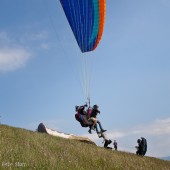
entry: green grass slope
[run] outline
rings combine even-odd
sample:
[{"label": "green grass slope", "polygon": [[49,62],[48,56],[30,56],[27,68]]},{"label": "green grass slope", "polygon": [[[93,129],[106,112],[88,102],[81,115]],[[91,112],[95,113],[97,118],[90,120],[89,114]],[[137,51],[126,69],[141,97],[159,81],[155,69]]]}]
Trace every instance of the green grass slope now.
[{"label": "green grass slope", "polygon": [[170,161],[166,161],[154,158],[148,157],[141,157],[134,154],[124,152],[107,150],[107,149],[99,147],[93,145],[71,140],[55,137],[49,135],[36,132],[29,131],[24,129],[16,128],[4,125],[0,125],[0,169],[13,169],[11,170],[20,169],[27,169],[31,170],[35,169],[42,170],[90,170],[140,170],[170,170]]}]

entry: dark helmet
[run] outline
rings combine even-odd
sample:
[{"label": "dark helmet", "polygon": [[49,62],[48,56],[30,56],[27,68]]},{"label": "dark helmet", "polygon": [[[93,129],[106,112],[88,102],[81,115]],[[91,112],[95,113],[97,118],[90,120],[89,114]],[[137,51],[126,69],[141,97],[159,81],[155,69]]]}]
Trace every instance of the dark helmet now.
[{"label": "dark helmet", "polygon": [[93,109],[98,110],[99,106],[98,105],[94,105],[93,108]]},{"label": "dark helmet", "polygon": [[75,110],[78,111],[79,107],[80,106],[75,106]]},{"label": "dark helmet", "polygon": [[139,139],[138,138],[137,143],[140,143],[141,141],[141,139]]}]

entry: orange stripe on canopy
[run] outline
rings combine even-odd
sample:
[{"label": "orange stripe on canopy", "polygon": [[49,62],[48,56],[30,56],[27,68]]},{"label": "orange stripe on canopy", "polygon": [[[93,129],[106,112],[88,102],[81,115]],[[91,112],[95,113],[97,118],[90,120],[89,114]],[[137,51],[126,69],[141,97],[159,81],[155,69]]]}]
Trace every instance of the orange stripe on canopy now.
[{"label": "orange stripe on canopy", "polygon": [[96,48],[99,43],[99,42],[101,39],[104,28],[105,17],[106,13],[106,0],[99,0],[99,14],[100,12],[99,18],[100,16],[99,21],[99,31],[98,36],[96,41],[96,45],[95,43],[93,50]]}]

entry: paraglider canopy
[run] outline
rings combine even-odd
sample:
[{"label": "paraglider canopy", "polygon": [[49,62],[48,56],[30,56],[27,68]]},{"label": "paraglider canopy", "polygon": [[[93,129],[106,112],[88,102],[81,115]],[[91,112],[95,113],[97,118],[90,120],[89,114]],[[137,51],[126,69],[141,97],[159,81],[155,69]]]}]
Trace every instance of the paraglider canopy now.
[{"label": "paraglider canopy", "polygon": [[97,46],[101,38],[103,32],[105,15],[105,0],[60,0],[62,6],[75,38],[82,52],[86,52],[94,50]]}]

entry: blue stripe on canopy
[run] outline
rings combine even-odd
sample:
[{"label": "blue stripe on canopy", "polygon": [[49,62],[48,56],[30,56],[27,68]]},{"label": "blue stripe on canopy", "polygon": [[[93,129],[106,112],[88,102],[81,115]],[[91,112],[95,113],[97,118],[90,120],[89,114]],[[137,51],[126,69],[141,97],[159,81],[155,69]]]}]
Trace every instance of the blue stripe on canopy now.
[{"label": "blue stripe on canopy", "polygon": [[62,6],[66,16],[71,28],[77,42],[82,52],[87,52],[93,50],[94,47],[96,42],[99,30],[99,1],[97,0],[60,0]]}]

